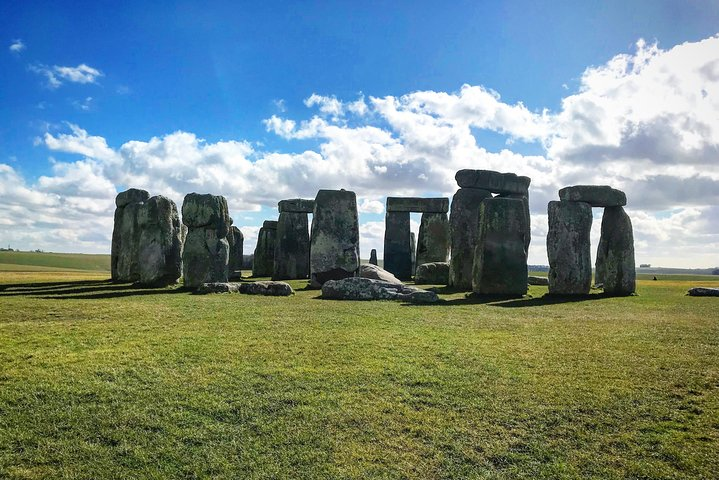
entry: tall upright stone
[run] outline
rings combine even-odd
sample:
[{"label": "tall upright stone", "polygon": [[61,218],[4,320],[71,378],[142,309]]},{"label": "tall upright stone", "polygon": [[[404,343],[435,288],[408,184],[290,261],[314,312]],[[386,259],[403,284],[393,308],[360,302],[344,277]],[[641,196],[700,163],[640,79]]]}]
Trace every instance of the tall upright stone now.
[{"label": "tall upright stone", "polygon": [[524,205],[521,199],[494,197],[483,200],[480,207],[479,232],[473,267],[473,292],[480,294],[522,296],[527,293],[527,253],[525,249],[525,239],[523,234],[526,230],[527,218],[524,211]]},{"label": "tall upright stone", "polygon": [[260,229],[258,235],[256,247],[254,253],[252,273],[253,277],[271,277],[273,274],[277,227],[277,221],[266,220]]},{"label": "tall upright stone", "polygon": [[590,292],[592,276],[590,244],[590,233],[592,221],[592,212],[590,204],[584,202],[550,201],[548,205],[548,218],[549,228],[547,238],[547,251],[550,269],[548,274],[550,294],[586,294]]},{"label": "tall upright stone", "polygon": [[629,295],[635,292],[636,286],[636,277],[633,232],[631,221],[621,205],[612,207],[605,207],[601,227],[601,236],[597,258],[597,270],[601,270],[601,276],[604,292],[611,295]]},{"label": "tall upright stone", "polygon": [[426,263],[447,262],[449,256],[450,240],[450,230],[448,218],[446,213],[422,213],[416,255],[416,265],[421,265]]},{"label": "tall upright stone", "polygon": [[457,289],[467,291],[472,290],[472,273],[475,250],[479,234],[479,219],[481,202],[486,198],[491,198],[491,193],[487,190],[472,188],[460,188],[455,194],[452,199],[449,222],[450,222],[451,257],[450,262],[449,285]]},{"label": "tall upright stone", "polygon": [[244,250],[244,236],[240,229],[235,226],[231,226],[229,230],[227,238],[229,247],[228,270],[228,278],[240,278],[242,269]]},{"label": "tall upright stone", "polygon": [[138,225],[140,232],[138,265],[139,263],[139,282],[144,285],[153,286],[164,286],[176,283],[182,274],[182,251],[183,243],[181,222],[176,204],[169,198],[162,196],[153,196],[146,201],[138,213]]},{"label": "tall upright stone", "polygon": [[526,230],[522,233],[524,237],[525,246],[525,250],[528,252],[531,241],[531,221],[529,205],[529,195],[528,190],[523,193],[514,193],[500,194],[499,197],[502,198],[513,198],[522,200],[524,208],[526,219],[525,226],[526,224]]},{"label": "tall upright stone", "polygon": [[276,234],[272,280],[297,279],[303,279],[309,276],[310,243],[308,217],[307,213],[283,211],[279,213]]},{"label": "tall upright stone", "polygon": [[111,250],[111,277],[114,281],[127,282],[137,281],[140,277],[139,252],[140,232],[138,225],[138,215],[143,205],[149,198],[149,192],[132,188],[118,194],[116,198],[116,208],[114,216],[114,223]]},{"label": "tall upright stone", "polygon": [[384,246],[384,269],[388,271],[400,279],[405,280],[410,279],[413,273],[412,266],[412,251],[410,233],[410,212],[393,212],[387,211],[385,221]]},{"label": "tall upright stone", "polygon": [[183,274],[185,287],[196,288],[203,283],[228,282],[229,245],[226,238],[229,232],[230,220],[227,203],[225,197],[208,194],[189,193],[185,196],[182,208],[182,221],[188,228],[187,234],[183,251]]},{"label": "tall upright stone", "polygon": [[410,249],[411,271],[412,275],[414,275],[416,271],[417,264],[416,259],[417,248],[416,247],[417,242],[416,241],[416,236],[414,232],[410,232]]},{"label": "tall upright stone", "polygon": [[355,192],[343,190],[320,190],[316,196],[312,223],[310,257],[311,284],[315,287],[319,287],[327,281],[357,276],[360,264],[358,212]]},{"label": "tall upright stone", "polygon": [[376,266],[378,265],[377,253],[376,249],[372,249],[371,252],[369,260],[369,263]]}]

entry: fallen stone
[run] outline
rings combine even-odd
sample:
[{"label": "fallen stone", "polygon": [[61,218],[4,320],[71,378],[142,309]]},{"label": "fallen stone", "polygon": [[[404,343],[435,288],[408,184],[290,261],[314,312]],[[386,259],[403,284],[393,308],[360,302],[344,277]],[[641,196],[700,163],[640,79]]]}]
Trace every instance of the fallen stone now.
[{"label": "fallen stone", "polygon": [[311,199],[287,199],[281,200],[278,204],[278,209],[279,213],[287,212],[288,213],[313,213],[315,201]]},{"label": "fallen stone", "polygon": [[503,173],[487,170],[462,169],[456,173],[455,178],[459,186],[463,188],[475,188],[489,191],[498,194],[525,194],[528,190],[531,180],[528,176],[518,176],[513,173]]},{"label": "fallen stone", "polygon": [[569,186],[559,190],[559,196],[561,201],[580,202],[584,202],[589,204],[593,207],[607,207],[624,206],[627,202],[625,193],[609,186],[587,185],[578,185],[576,186]]},{"label": "fallen stone", "polygon": [[402,284],[403,282],[389,272],[375,265],[371,264],[362,264],[359,268],[359,276],[363,278],[368,278],[382,281],[395,284]]},{"label": "fallen stone", "polygon": [[418,265],[415,274],[415,284],[421,284],[447,285],[449,280],[449,263],[445,262],[432,262]]},{"label": "fallen stone", "polygon": [[418,303],[436,303],[439,299],[437,293],[401,284],[395,284],[367,278],[354,277],[344,279],[327,281],[322,287],[322,299],[351,300],[397,300]]},{"label": "fallen stone", "polygon": [[550,267],[548,275],[549,283],[549,293],[562,295],[569,294],[589,294],[592,276],[590,246],[590,233],[592,221],[592,212],[591,207],[588,203],[576,202],[550,201],[548,205],[548,218],[549,228],[547,236],[547,253]]},{"label": "fallen stone", "polygon": [[435,262],[448,262],[450,246],[450,231],[448,218],[446,213],[422,213],[416,252],[416,265]]},{"label": "fallen stone", "polygon": [[693,287],[688,290],[687,295],[692,296],[712,296],[719,297],[719,288],[699,287]]},{"label": "fallen stone", "polygon": [[449,209],[449,199],[444,197],[436,198],[404,197],[387,197],[386,208],[386,212],[406,212],[429,213],[447,213]]},{"label": "fallen stone", "polygon": [[601,229],[600,250],[597,255],[597,271],[600,275],[600,279],[605,294],[614,295],[630,295],[636,291],[636,276],[633,232],[631,220],[622,207],[605,207],[602,220]]},{"label": "fallen stone", "polygon": [[491,192],[486,190],[470,188],[462,188],[457,191],[452,199],[449,221],[450,225],[451,256],[450,260],[449,285],[456,289],[467,291],[472,290],[472,272],[475,250],[478,238],[479,228],[479,213],[481,202],[486,198],[491,197]]},{"label": "fallen stone", "polygon": [[242,283],[239,288],[239,292],[243,294],[273,296],[289,296],[294,294],[294,291],[288,283],[279,281],[256,281],[258,282],[246,283]]},{"label": "fallen stone", "polygon": [[549,285],[549,281],[547,277],[533,276],[528,276],[528,277],[527,281],[529,285],[547,286]]},{"label": "fallen stone", "polygon": [[240,283],[224,282],[210,282],[200,284],[195,293],[200,294],[227,293],[238,293],[240,289]]}]

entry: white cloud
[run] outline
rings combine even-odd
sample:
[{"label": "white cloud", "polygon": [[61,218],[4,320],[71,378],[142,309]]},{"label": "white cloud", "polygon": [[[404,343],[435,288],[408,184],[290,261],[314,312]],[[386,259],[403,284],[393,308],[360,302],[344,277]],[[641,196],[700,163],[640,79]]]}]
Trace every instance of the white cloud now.
[{"label": "white cloud", "polygon": [[26,46],[21,39],[14,39],[9,47],[9,50],[14,53],[17,54],[21,52],[26,49]]},{"label": "white cloud", "polygon": [[28,66],[30,70],[43,76],[46,78],[48,88],[55,89],[62,85],[65,81],[73,83],[87,84],[90,83],[97,83],[97,79],[104,75],[101,71],[85,64],[81,64],[75,67],[61,66],[56,65],[52,67],[40,64]]},{"label": "white cloud", "polygon": [[384,213],[384,205],[381,201],[364,198],[365,199],[359,199],[358,204],[358,211],[361,213],[369,213],[380,214]]}]

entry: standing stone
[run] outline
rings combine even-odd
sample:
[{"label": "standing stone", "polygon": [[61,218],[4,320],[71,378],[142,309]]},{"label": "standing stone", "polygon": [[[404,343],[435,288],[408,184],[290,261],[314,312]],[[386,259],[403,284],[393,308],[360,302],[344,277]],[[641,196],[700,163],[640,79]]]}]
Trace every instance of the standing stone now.
[{"label": "standing stone", "polygon": [[601,271],[604,292],[613,295],[629,295],[635,292],[636,282],[633,231],[631,221],[629,217],[621,206],[605,207],[602,221],[600,247],[602,251],[601,256],[603,265],[599,265],[599,251],[597,258],[597,264]]},{"label": "standing stone", "polygon": [[590,233],[592,221],[592,211],[589,203],[579,202],[550,201],[548,205],[548,218],[549,228],[547,238],[547,251],[550,268],[548,273],[550,294],[588,294],[590,290],[592,273],[591,266],[590,240]]},{"label": "standing stone", "polygon": [[523,232],[527,230],[527,219],[524,209],[524,204],[521,199],[495,197],[483,200],[480,207],[480,226],[473,267],[473,292],[480,294],[523,296],[527,291],[527,253],[525,249],[525,240]]},{"label": "standing stone", "polygon": [[376,249],[372,249],[371,252],[370,256],[369,263],[376,266],[378,265],[377,253]]},{"label": "standing stone", "polygon": [[412,255],[413,249],[411,245],[410,230],[410,212],[386,212],[384,242],[384,269],[401,279],[406,280],[411,278],[413,272],[412,267]]},{"label": "standing stone", "polygon": [[133,188],[119,193],[116,197],[116,208],[114,216],[114,224],[111,248],[111,277],[114,281],[129,282],[138,280],[140,276],[139,267],[139,253],[140,231],[137,225],[138,213],[143,203],[149,199],[149,195],[147,191]]},{"label": "standing stone", "polygon": [[510,194],[500,194],[499,196],[502,198],[514,198],[522,200],[523,202],[526,219],[525,225],[527,226],[526,231],[522,232],[524,236],[525,250],[528,252],[531,241],[531,219],[529,207],[529,195],[528,190],[525,192],[520,194],[516,193]]},{"label": "standing stone", "polygon": [[307,213],[281,212],[277,223],[274,258],[272,280],[297,279],[306,279],[309,275],[310,237]]},{"label": "standing stone", "polygon": [[454,288],[461,290],[468,291],[472,289],[472,271],[474,259],[474,255],[479,233],[479,214],[481,202],[486,198],[491,198],[491,193],[486,190],[471,188],[460,188],[455,194],[452,199],[450,215],[450,231],[451,257],[450,262],[449,285]]},{"label": "standing stone", "polygon": [[426,263],[443,262],[447,262],[449,256],[450,238],[450,231],[448,218],[446,213],[422,213],[416,255],[416,265],[421,265]]},{"label": "standing stone", "polygon": [[416,269],[417,264],[416,261],[416,236],[414,232],[410,232],[410,250],[411,268],[411,272],[414,276]]},{"label": "standing stone", "polygon": [[154,196],[144,203],[138,214],[138,225],[140,233],[138,265],[139,269],[139,282],[145,285],[164,286],[176,283],[182,274],[182,229],[176,204],[168,198],[163,196]]},{"label": "standing stone", "polygon": [[[607,250],[606,239],[604,236],[600,235],[599,245],[598,245],[595,263],[594,283],[596,287],[597,286],[602,285],[604,280],[605,274],[606,252]],[[602,226],[604,223],[602,221]]]},{"label": "standing stone", "polygon": [[311,238],[310,269],[311,273],[311,284],[317,288],[327,281],[357,276],[360,262],[359,247],[359,229],[356,196],[354,192],[343,190],[319,190],[314,205]]},{"label": "standing stone", "polygon": [[182,208],[182,221],[188,228],[183,254],[183,274],[185,287],[196,288],[205,283],[228,282],[228,272],[229,246],[226,238],[229,232],[230,220],[226,199],[222,196],[207,194],[190,193],[185,196]]},{"label": "standing stone", "polygon": [[235,226],[231,226],[227,238],[229,246],[228,271],[228,278],[240,278],[242,269],[243,257],[244,236],[240,229]]},{"label": "standing stone", "polygon": [[277,228],[277,221],[270,221],[268,220],[263,222],[263,226],[260,229],[254,254],[252,273],[253,277],[269,277],[273,275],[274,265],[274,259]]}]

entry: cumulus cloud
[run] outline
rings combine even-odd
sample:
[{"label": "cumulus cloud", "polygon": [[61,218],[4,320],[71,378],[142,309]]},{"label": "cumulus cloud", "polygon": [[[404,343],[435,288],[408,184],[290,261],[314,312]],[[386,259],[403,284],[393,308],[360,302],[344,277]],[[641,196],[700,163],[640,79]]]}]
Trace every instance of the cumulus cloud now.
[{"label": "cumulus cloud", "polygon": [[27,48],[26,47],[26,46],[21,39],[17,39],[13,40],[9,47],[9,50],[13,53],[18,54]]},{"label": "cumulus cloud", "polygon": [[98,78],[104,75],[101,71],[85,64],[81,64],[75,67],[63,66],[50,66],[38,64],[28,66],[30,70],[45,77],[48,88],[54,89],[59,87],[65,82],[77,83],[81,84],[96,83]]}]

